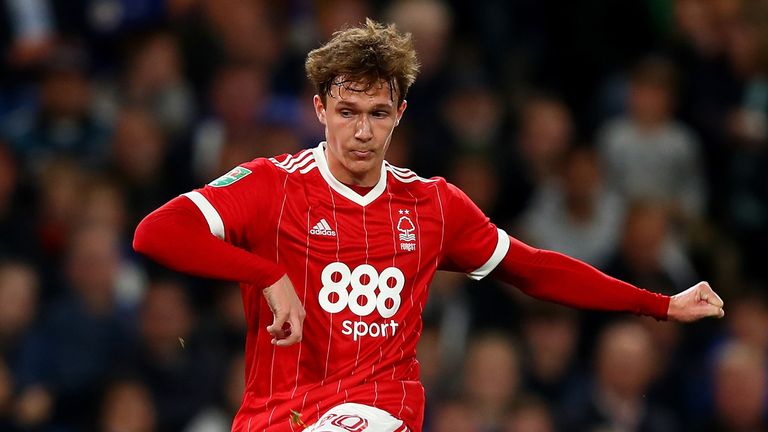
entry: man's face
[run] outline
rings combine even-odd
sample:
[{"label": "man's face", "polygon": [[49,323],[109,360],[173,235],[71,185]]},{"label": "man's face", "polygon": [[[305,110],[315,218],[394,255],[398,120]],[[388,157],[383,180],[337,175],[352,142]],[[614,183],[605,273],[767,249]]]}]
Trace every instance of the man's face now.
[{"label": "man's face", "polygon": [[367,91],[362,91],[365,87],[358,83],[346,83],[332,87],[324,105],[318,94],[314,98],[314,104],[319,121],[324,125],[327,143],[326,156],[331,173],[340,181],[344,183],[363,186],[374,186],[379,179],[381,166],[393,132],[406,107],[405,101],[397,107],[397,93],[390,90],[389,83],[382,81]]}]

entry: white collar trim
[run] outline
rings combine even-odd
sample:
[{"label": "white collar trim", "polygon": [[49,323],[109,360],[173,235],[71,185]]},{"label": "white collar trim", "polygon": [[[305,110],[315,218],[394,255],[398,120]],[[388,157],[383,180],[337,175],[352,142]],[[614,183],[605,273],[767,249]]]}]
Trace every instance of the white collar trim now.
[{"label": "white collar trim", "polygon": [[383,193],[386,188],[387,176],[387,171],[384,163],[382,163],[379,181],[367,194],[361,195],[352,189],[342,183],[335,178],[330,171],[325,157],[324,150],[326,143],[324,140],[317,147],[313,149],[318,168],[322,176],[331,188],[346,198],[361,206],[366,206],[378,198]]}]

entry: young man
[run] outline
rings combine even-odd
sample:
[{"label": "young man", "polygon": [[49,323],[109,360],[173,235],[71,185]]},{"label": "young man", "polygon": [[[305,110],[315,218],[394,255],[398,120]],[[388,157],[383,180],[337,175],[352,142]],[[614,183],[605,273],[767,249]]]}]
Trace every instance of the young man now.
[{"label": "young man", "polygon": [[200,276],[240,281],[249,326],[246,347],[246,389],[241,409],[234,420],[233,431],[276,431],[307,430],[368,432],[421,431],[425,398],[415,351],[421,328],[421,314],[432,277],[437,269],[463,272],[475,280],[491,274],[536,297],[575,307],[629,312],[682,321],[723,315],[721,299],[703,282],[672,298],[650,293],[604,275],[588,265],[557,253],[531,248],[496,228],[462,192],[441,178],[424,179],[409,170],[390,165],[383,160],[393,132],[406,108],[405,96],[419,68],[409,35],[398,33],[395,28],[368,21],[363,26],[338,32],[327,44],[309,53],[305,69],[318,90],[313,100],[318,119],[325,127],[326,141],[299,153],[246,162],[203,188],[179,196],[149,215],[137,228],[134,248],[172,269]]}]

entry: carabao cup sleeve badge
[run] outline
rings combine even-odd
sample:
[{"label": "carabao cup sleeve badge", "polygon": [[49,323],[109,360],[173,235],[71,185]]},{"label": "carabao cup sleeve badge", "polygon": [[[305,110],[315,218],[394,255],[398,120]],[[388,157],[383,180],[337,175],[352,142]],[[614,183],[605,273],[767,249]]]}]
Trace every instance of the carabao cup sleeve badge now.
[{"label": "carabao cup sleeve badge", "polygon": [[252,173],[252,171],[242,166],[238,166],[233,169],[224,175],[216,179],[209,183],[210,186],[215,187],[224,187],[230,185],[247,176]]}]

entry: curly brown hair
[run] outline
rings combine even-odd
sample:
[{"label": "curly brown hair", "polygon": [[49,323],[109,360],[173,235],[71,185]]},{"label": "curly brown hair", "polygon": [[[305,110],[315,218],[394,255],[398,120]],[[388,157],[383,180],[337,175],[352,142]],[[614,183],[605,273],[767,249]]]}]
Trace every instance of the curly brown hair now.
[{"label": "curly brown hair", "polygon": [[[402,103],[408,90],[415,80],[419,66],[410,33],[400,33],[394,24],[384,25],[367,18],[365,24],[359,27],[351,27],[334,33],[331,40],[308,54],[305,64],[306,73],[324,104],[333,86],[345,86],[348,90],[367,92],[383,81],[389,84],[393,99],[396,91],[398,106]],[[362,88],[356,86],[351,88],[345,84],[362,84]]]}]

